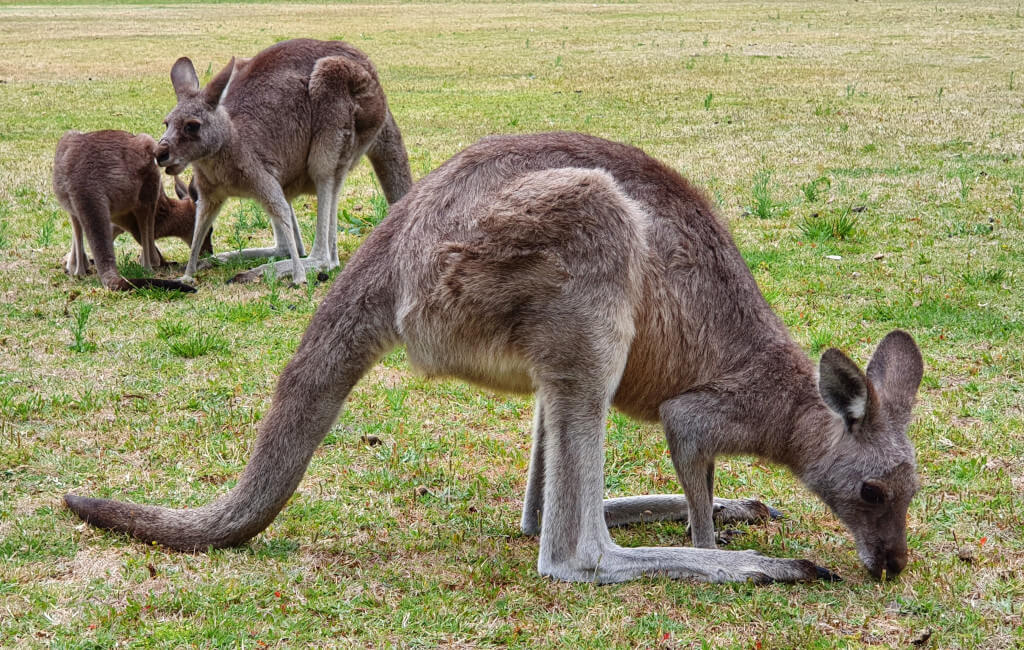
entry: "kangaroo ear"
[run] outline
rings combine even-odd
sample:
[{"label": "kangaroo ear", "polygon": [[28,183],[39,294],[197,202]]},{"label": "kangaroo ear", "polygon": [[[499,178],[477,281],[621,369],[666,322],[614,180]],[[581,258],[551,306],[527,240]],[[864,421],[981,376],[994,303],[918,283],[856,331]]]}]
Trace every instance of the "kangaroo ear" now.
[{"label": "kangaroo ear", "polygon": [[822,355],[819,365],[819,391],[826,405],[843,418],[848,430],[853,430],[854,426],[864,418],[867,412],[869,395],[868,381],[864,374],[853,361],[838,349],[830,348]]},{"label": "kangaroo ear", "polygon": [[199,195],[197,185],[195,172],[193,170],[193,174],[187,189],[189,195],[195,204],[199,199]]},{"label": "kangaroo ear", "polygon": [[233,56],[228,64],[209,82],[203,90],[203,100],[212,108],[216,108],[231,78],[235,64],[235,59]]},{"label": "kangaroo ear", "polygon": [[180,57],[172,67],[171,74],[171,79],[178,101],[195,95],[199,90],[199,80],[192,62],[188,57]]},{"label": "kangaroo ear", "polygon": [[912,406],[923,375],[923,360],[919,349],[912,337],[904,331],[894,330],[882,340],[872,357],[867,368],[867,376],[878,391],[883,404],[891,405],[908,413]]},{"label": "kangaroo ear", "polygon": [[179,176],[175,175],[174,178],[174,188],[176,196],[180,199],[185,199],[188,194],[188,189],[183,182]]}]

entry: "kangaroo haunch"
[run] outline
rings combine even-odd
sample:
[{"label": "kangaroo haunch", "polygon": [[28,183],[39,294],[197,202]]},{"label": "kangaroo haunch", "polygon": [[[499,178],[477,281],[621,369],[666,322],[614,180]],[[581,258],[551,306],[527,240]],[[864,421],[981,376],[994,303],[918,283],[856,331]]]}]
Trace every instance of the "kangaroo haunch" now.
[{"label": "kangaroo haunch", "polygon": [[[198,509],[175,510],[67,495],[66,502],[85,521],[188,552],[242,543],[265,528],[289,499],[354,384],[387,350],[404,343],[411,363],[430,376],[456,376],[498,390],[536,393],[533,449],[522,515],[523,532],[540,535],[538,570],[563,580],[615,582],[652,574],[712,581],[798,581],[833,575],[809,562],[714,548],[713,462],[717,455],[754,454],[789,467],[826,502],[853,533],[861,559],[874,576],[897,574],[907,564],[906,513],[917,485],[913,447],[906,434],[923,364],[912,337],[896,330],[884,338],[864,373],[838,349],[825,352],[818,372],[764,300],[733,241],[705,198],[677,173],[634,148],[577,133],[487,138],[462,152],[417,183],[353,256],[318,310],[278,383],[249,462],[234,490]],[[634,496],[602,502],[605,420],[611,405],[637,418],[662,422],[676,470],[686,495]],[[688,515],[695,548],[623,548],[611,541],[607,524]]]},{"label": "kangaroo haunch", "polygon": [[[124,290],[152,286],[189,292],[195,292],[193,287],[174,280],[122,278],[117,268],[112,241],[123,232],[130,232],[141,247],[140,263],[148,271],[163,264],[163,258],[154,240],[173,236],[191,244],[195,222],[195,188],[193,183],[187,188],[175,175],[175,189],[179,200],[168,198],[162,188],[160,171],[154,161],[156,142],[147,134],[134,135],[123,131],[106,130],[87,133],[67,131],[58,142],[54,161],[53,184],[57,200],[69,215],[72,227],[72,245],[65,261],[65,271],[78,278],[87,274],[89,262],[82,238],[87,239],[102,283],[107,289]],[[201,242],[201,251],[212,253],[211,241],[208,234]]]},{"label": "kangaroo haunch", "polygon": [[[156,162],[173,174],[192,163],[199,193],[196,225],[190,258],[182,280],[191,281],[196,271],[201,244],[227,197],[248,197],[258,200],[269,214],[275,237],[275,246],[219,254],[218,260],[279,256],[290,258],[272,265],[278,275],[290,275],[296,283],[304,282],[306,269],[329,270],[339,266],[336,241],[338,197],[345,177],[364,153],[369,157],[389,204],[399,199],[411,185],[411,174],[401,134],[390,112],[374,66],[363,53],[346,43],[333,41],[294,40],[277,43],[249,59],[233,60],[201,90],[192,61],[182,56],[172,67],[171,78],[178,102],[165,121],[167,128],[159,143]],[[313,249],[308,258],[300,259],[304,252],[291,198],[309,192],[317,195],[317,223]],[[245,277],[254,278],[271,264],[251,270]]]}]

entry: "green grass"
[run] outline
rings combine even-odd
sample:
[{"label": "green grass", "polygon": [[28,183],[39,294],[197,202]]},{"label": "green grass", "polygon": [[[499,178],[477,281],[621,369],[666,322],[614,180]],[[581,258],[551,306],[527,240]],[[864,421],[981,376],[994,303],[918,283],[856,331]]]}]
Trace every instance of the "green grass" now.
[{"label": "green grass", "polygon": [[[120,3],[115,12],[99,3],[23,4],[0,0],[0,647],[518,646],[523,647],[906,647],[930,630],[930,647],[1020,647],[1024,596],[1024,411],[1024,286],[1024,179],[1021,11],[1016,2],[787,3],[599,4],[531,3],[245,4]],[[655,579],[604,587],[554,583],[536,574],[537,543],[517,529],[528,456],[532,400],[486,393],[456,381],[430,382],[410,372],[403,350],[390,354],[357,386],[295,495],[270,527],[242,548],[181,555],[87,527],[64,509],[59,498],[69,491],[178,507],[198,507],[235,485],[279,376],[330,282],[295,288],[273,279],[250,285],[225,284],[244,264],[199,271],[197,294],[104,291],[96,277],[69,279],[60,268],[71,230],[51,191],[52,152],[63,130],[117,128],[158,135],[175,98],[167,74],[177,56],[191,56],[201,76],[286,37],[347,39],[374,59],[418,178],[484,134],[575,129],[635,144],[681,171],[713,197],[765,295],[810,355],[837,345],[863,364],[888,329],[907,328],[922,347],[927,366],[910,434],[917,447],[922,487],[908,514],[911,564],[898,581],[881,584],[864,575],[848,535],[830,512],[782,469],[745,458],[719,460],[715,487],[722,497],[756,496],[787,513],[786,519],[746,528],[730,547],[813,560],[842,574],[843,583],[786,586],[710,585]],[[613,413],[606,442],[607,495],[679,491],[659,429]],[[345,261],[385,213],[368,164],[359,164],[345,182],[340,204],[339,256]],[[268,245],[273,239],[264,213],[252,202],[229,201],[214,227],[215,250]],[[612,532],[626,545],[684,545],[685,527],[662,523]],[[310,248],[316,198],[300,196],[293,204]],[[121,269],[129,273],[139,247],[125,235],[115,243]],[[179,241],[162,240],[164,257],[183,264],[188,252]]]}]

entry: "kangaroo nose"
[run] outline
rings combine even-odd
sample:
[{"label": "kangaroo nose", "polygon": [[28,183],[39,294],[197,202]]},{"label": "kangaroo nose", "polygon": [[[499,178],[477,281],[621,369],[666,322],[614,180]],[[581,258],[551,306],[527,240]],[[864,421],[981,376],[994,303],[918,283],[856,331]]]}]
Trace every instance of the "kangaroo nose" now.
[{"label": "kangaroo nose", "polygon": [[886,571],[888,576],[894,577],[900,573],[905,567],[908,561],[907,554],[898,554],[900,555],[890,556],[886,562]]},{"label": "kangaroo nose", "polygon": [[158,145],[156,153],[156,158],[157,164],[161,166],[165,166],[169,160],[169,148],[164,144],[162,143]]}]

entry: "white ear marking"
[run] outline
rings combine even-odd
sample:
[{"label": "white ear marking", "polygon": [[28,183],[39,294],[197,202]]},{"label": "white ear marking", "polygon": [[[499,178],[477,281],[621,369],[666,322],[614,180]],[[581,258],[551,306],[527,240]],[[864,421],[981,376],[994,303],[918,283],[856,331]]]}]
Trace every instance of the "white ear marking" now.
[{"label": "white ear marking", "polygon": [[866,396],[863,392],[851,398],[847,408],[849,414],[854,420],[858,420],[864,417],[866,408]]}]

